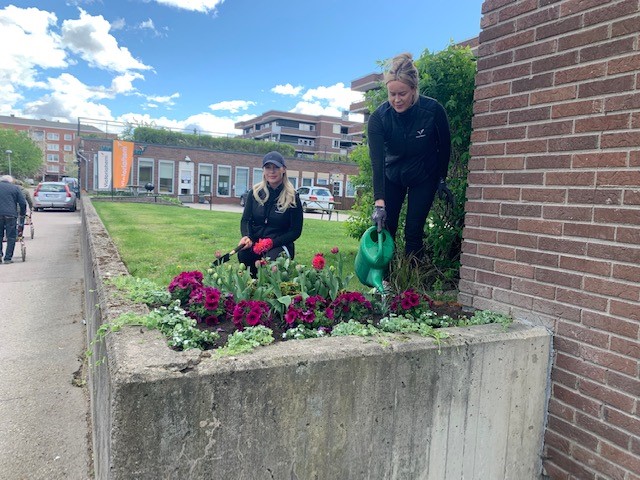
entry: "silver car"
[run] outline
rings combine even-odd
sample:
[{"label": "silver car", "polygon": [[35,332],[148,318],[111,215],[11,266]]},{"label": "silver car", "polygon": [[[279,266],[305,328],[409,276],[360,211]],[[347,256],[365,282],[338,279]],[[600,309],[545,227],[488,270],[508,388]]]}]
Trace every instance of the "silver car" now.
[{"label": "silver car", "polygon": [[33,207],[35,211],[40,211],[46,208],[59,209],[65,209],[72,212],[76,211],[77,205],[77,198],[75,192],[71,190],[66,182],[41,182],[35,189],[33,201]]},{"label": "silver car", "polygon": [[334,209],[334,198],[330,190],[327,187],[313,186],[311,187],[302,187],[297,190],[301,201],[304,212],[313,211],[328,211]]}]

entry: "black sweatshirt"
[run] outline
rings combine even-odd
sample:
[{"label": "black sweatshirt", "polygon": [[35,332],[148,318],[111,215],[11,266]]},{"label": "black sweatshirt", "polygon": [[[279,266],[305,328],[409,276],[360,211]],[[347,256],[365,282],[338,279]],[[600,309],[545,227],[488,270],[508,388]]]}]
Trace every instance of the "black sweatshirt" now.
[{"label": "black sweatshirt", "polygon": [[451,142],[449,125],[445,109],[435,100],[421,95],[416,103],[406,111],[398,114],[387,100],[374,111],[368,121],[368,134],[369,150],[373,173],[374,200],[384,199],[384,181],[385,177],[400,185],[411,187],[419,184],[431,177],[446,178],[451,148]]},{"label": "black sweatshirt", "polygon": [[241,234],[250,238],[254,242],[263,238],[271,238],[274,247],[290,245],[299,238],[302,232],[303,220],[303,214],[300,200],[297,193],[295,194],[296,206],[287,208],[283,213],[279,211],[277,205],[278,198],[283,188],[282,184],[274,190],[268,186],[269,198],[263,205],[256,201],[252,193],[248,194],[241,221]]}]

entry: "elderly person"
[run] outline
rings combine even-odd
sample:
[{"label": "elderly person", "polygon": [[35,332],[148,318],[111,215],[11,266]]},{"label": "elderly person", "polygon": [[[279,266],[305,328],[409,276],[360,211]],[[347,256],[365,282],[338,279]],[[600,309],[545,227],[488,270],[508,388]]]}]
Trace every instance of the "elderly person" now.
[{"label": "elderly person", "polygon": [[20,188],[12,182],[15,180],[10,175],[5,175],[0,178],[0,236],[6,235],[7,245],[3,260],[2,257],[2,248],[0,245],[0,263],[13,263],[12,258],[14,251],[17,234],[17,224],[19,216],[24,217],[27,204],[24,196]]}]

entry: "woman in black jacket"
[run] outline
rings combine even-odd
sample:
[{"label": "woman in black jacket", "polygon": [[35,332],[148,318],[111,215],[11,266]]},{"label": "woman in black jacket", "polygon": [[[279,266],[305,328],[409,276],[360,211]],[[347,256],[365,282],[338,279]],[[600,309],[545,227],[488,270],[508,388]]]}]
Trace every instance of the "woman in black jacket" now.
[{"label": "woman in black jacket", "polygon": [[[291,258],[295,255],[294,241],[298,239],[302,233],[303,215],[300,200],[292,185],[287,178],[285,160],[280,153],[274,151],[266,154],[262,160],[263,172],[263,180],[252,187],[252,191],[247,197],[241,221],[241,231],[242,237],[239,244],[245,246],[238,254],[239,261],[249,267],[254,275],[256,272],[256,262],[265,257],[272,260],[283,254]],[[263,252],[258,249],[266,244],[269,248]],[[263,241],[268,238],[272,243]]]},{"label": "woman in black jacket", "polygon": [[388,99],[373,112],[368,122],[368,140],[373,172],[374,208],[372,219],[379,229],[385,225],[395,239],[400,212],[406,196],[408,200],[405,228],[405,251],[408,256],[420,256],[423,252],[423,232],[426,220],[436,193],[450,195],[445,182],[448,168],[451,146],[449,126],[445,110],[436,100],[419,94],[419,84],[418,71],[413,63],[411,54],[405,53],[393,58],[384,79],[388,92]]}]

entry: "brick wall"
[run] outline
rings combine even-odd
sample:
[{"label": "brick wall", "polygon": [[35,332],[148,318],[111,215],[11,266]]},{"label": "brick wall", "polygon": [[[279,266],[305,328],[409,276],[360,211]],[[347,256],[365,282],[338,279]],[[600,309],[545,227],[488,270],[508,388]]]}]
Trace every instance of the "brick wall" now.
[{"label": "brick wall", "polygon": [[640,1],[564,0],[486,0],[483,5],[478,59],[466,222],[461,269],[460,300],[470,307],[508,312],[520,320],[544,324],[553,330],[555,350],[544,453],[544,469],[549,478],[566,480],[640,479],[640,89]]},{"label": "brick wall", "polygon": [[[217,166],[222,165],[231,167],[231,185],[235,185],[236,167],[249,167],[250,185],[254,184],[253,173],[253,168],[261,168],[262,155],[215,151],[204,149],[171,147],[167,146],[142,144],[136,143],[136,148],[144,146],[144,153],[134,155],[133,183],[138,184],[137,171],[137,158],[153,159],[155,163],[155,175],[158,175],[158,160],[165,160],[174,161],[174,187],[177,195],[178,190],[179,162],[188,156],[193,163],[197,183],[198,165],[202,164],[213,165],[215,178],[217,174]],[[312,177],[315,183],[321,178],[342,182],[342,196],[334,196],[335,202],[341,203],[339,209],[350,209],[355,202],[355,198],[346,196],[346,182],[349,177],[358,174],[358,166],[354,163],[337,162],[290,158],[286,158],[288,172],[297,172],[298,186],[302,186],[302,177],[308,178]],[[110,147],[110,140],[84,138],[83,143],[83,151],[86,158],[92,158],[101,148]],[[94,191],[93,178],[94,162],[90,161],[86,166],[86,171],[82,175],[83,188]],[[229,197],[214,196],[214,203],[225,204],[238,204],[238,199],[234,194]],[[195,202],[199,200],[196,194]]]}]

